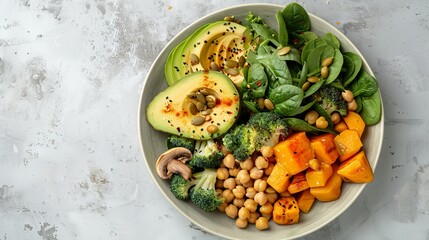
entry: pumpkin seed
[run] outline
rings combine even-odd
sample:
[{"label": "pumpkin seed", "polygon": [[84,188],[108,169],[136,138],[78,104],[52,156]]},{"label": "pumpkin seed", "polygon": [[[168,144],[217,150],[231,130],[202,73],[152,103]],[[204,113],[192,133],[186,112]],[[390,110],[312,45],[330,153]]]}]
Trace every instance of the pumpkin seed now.
[{"label": "pumpkin seed", "polygon": [[224,16],[224,21],[230,21],[231,22],[235,20],[234,16],[226,16],[225,18]]},{"label": "pumpkin seed", "polygon": [[239,61],[239,66],[242,67],[243,67],[246,62],[246,60],[244,56],[240,56]]},{"label": "pumpkin seed", "polygon": [[201,114],[204,116],[206,116],[212,113],[214,111],[211,109],[208,109],[201,111]]},{"label": "pumpkin seed", "polygon": [[281,56],[285,55],[289,53],[291,49],[290,47],[285,47],[281,48],[278,52],[278,55]]},{"label": "pumpkin seed", "polygon": [[322,66],[330,66],[328,65],[332,64],[333,60],[333,57],[328,57],[330,58],[325,58],[322,62]]},{"label": "pumpkin seed", "polygon": [[308,81],[304,83],[302,87],[302,90],[305,91],[310,87],[310,81],[309,83]]},{"label": "pumpkin seed", "polygon": [[189,105],[189,111],[190,111],[192,115],[196,115],[198,112],[197,108],[195,104],[191,102]]},{"label": "pumpkin seed", "polygon": [[200,93],[205,96],[209,95],[209,93],[206,89],[202,89],[198,91],[200,92]]},{"label": "pumpkin seed", "polygon": [[196,106],[198,111],[202,111],[206,105],[200,102],[197,102]]},{"label": "pumpkin seed", "polygon": [[272,101],[269,99],[265,99],[264,102],[265,107],[269,110],[270,110],[270,111],[274,109],[274,105]]},{"label": "pumpkin seed", "polygon": [[316,76],[312,76],[308,78],[307,77],[307,81],[311,83],[315,83],[321,80],[320,79],[320,78]]},{"label": "pumpkin seed", "polygon": [[200,92],[196,92],[196,97],[198,101],[204,104],[206,104],[206,101],[204,95]]},{"label": "pumpkin seed", "polygon": [[237,68],[239,65],[240,64],[236,61],[231,59],[227,59],[229,60],[226,60],[225,65],[229,68]]},{"label": "pumpkin seed", "polygon": [[187,94],[187,97],[193,99],[197,98],[196,97],[196,93],[194,92],[190,92],[192,93]]},{"label": "pumpkin seed", "polygon": [[230,74],[231,76],[235,76],[239,74],[239,71],[237,69],[233,68],[229,68],[226,70],[227,74]]},{"label": "pumpkin seed", "polygon": [[258,105],[260,110],[263,110],[265,107],[264,99],[263,98],[259,98],[257,101]]},{"label": "pumpkin seed", "polygon": [[206,115],[208,116],[205,116],[205,121],[207,122],[211,120],[211,116],[210,115]]},{"label": "pumpkin seed", "polygon": [[210,125],[207,127],[207,131],[210,133],[214,133],[218,131],[218,127],[215,125]]},{"label": "pumpkin seed", "polygon": [[191,124],[195,126],[199,126],[203,124],[205,122],[205,118],[201,116],[197,116],[195,117],[191,120]]},{"label": "pumpkin seed", "polygon": [[210,67],[211,70],[215,71],[219,71],[219,67],[218,66],[215,62],[211,62]]},{"label": "pumpkin seed", "polygon": [[328,77],[329,71],[327,66],[323,66],[321,70],[321,77],[325,79]]},{"label": "pumpkin seed", "polygon": [[216,97],[213,95],[207,95],[206,98],[206,100],[208,108],[214,108],[216,104]]},{"label": "pumpkin seed", "polygon": [[194,65],[199,64],[199,59],[197,55],[193,53],[191,53],[190,56],[191,65]]}]

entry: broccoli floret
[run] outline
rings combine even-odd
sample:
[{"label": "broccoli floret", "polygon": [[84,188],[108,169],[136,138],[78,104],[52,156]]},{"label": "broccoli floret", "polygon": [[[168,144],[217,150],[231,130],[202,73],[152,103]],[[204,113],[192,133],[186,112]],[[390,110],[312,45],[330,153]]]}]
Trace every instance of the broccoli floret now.
[{"label": "broccoli floret", "polygon": [[228,150],[232,151],[234,156],[238,161],[242,161],[248,158],[255,151],[257,146],[258,132],[255,128],[251,126],[246,124],[242,124],[237,126],[223,137],[223,143]]},{"label": "broccoli floret", "polygon": [[191,166],[199,168],[215,168],[219,167],[221,163],[224,156],[224,155],[220,150],[217,143],[213,140],[197,140],[195,143],[195,148],[194,153],[190,162],[189,163]]},{"label": "broccoli floret", "polygon": [[225,135],[223,139],[223,143],[228,150],[232,151],[234,156],[238,161],[242,161],[248,158],[254,151],[259,151],[262,146],[273,146],[280,141],[281,137],[285,138],[288,134],[287,123],[277,114],[270,112],[261,112],[253,115],[249,120],[247,124],[238,125],[235,129]]},{"label": "broccoli floret", "polygon": [[209,211],[209,212],[213,211],[224,202],[224,200],[219,193],[215,191],[216,176],[217,174],[215,169],[206,169],[202,172],[196,173],[193,175],[195,178],[196,184],[190,191],[190,198],[193,203],[198,207],[205,211]]},{"label": "broccoli floret", "polygon": [[167,138],[167,148],[170,149],[176,147],[183,147],[189,149],[192,153],[194,150],[195,140],[177,136],[178,135],[172,135]]},{"label": "broccoli floret", "polygon": [[173,195],[177,198],[181,200],[187,200],[189,197],[189,189],[193,186],[195,185],[196,181],[194,180],[187,180],[183,178],[180,174],[173,174],[173,175],[170,182],[170,189]]},{"label": "broccoli floret", "polygon": [[348,111],[347,104],[347,102],[342,98],[341,91],[334,87],[330,86],[320,88],[316,93],[313,94],[313,99],[316,100],[319,105],[330,115],[334,112],[338,112],[341,116],[346,116]]}]

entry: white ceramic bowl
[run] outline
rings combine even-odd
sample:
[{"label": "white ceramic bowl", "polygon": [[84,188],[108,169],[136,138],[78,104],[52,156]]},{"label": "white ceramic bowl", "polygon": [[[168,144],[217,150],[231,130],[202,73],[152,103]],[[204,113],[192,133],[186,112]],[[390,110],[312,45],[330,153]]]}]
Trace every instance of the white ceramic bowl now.
[{"label": "white ceramic bowl", "polygon": [[[292,239],[306,235],[319,229],[336,218],[348,208],[360,194],[366,184],[343,183],[342,194],[339,200],[327,203],[317,202],[308,214],[301,214],[299,223],[294,225],[277,225],[271,221],[269,230],[258,231],[254,226],[250,226],[246,229],[240,229],[235,226],[235,221],[220,212],[207,213],[199,209],[189,202],[178,200],[170,193],[168,182],[158,177],[155,168],[157,157],[166,150],[165,142],[167,135],[154,130],[146,120],[145,109],[156,94],[167,87],[163,69],[165,62],[170,51],[180,42],[188,36],[196,29],[205,23],[221,20],[226,16],[235,16],[239,19],[244,19],[249,11],[264,18],[271,26],[276,27],[274,15],[277,11],[281,10],[286,6],[269,4],[244,4],[217,11],[198,20],[186,28],[170,41],[155,60],[148,73],[142,90],[139,109],[138,129],[140,136],[140,141],[146,164],[156,184],[160,190],[173,206],[191,221],[203,229],[216,235],[231,239]],[[364,147],[369,162],[375,171],[382,144],[384,128],[384,112],[378,124],[367,128],[363,137]],[[328,31],[334,33],[341,42],[343,50],[354,52],[361,56],[364,68],[369,74],[374,75],[368,64],[359,51],[347,37],[334,27],[322,19],[309,13],[312,25],[312,30],[320,36]]]}]

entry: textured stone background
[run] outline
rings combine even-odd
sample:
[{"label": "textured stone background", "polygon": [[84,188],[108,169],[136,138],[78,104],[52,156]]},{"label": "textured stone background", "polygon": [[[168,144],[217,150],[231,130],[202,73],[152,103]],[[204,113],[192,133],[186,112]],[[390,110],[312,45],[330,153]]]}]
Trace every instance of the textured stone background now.
[{"label": "textured stone background", "polygon": [[[253,2],[288,3],[283,1],[211,0],[207,1],[109,0],[0,0],[0,239],[33,239],[54,240],[77,239],[141,239],[149,236],[153,239],[218,239],[195,226],[176,211],[159,192],[150,177],[139,147],[136,121],[140,89],[151,63],[171,38],[187,25],[208,13],[236,4]],[[361,51],[373,69],[380,83],[385,109],[385,139],[374,183],[369,184],[351,208],[327,226],[304,239],[429,239],[429,103],[429,44],[429,3],[425,1],[369,1],[314,0],[310,1],[299,1],[308,11],[325,19],[347,35]]]}]

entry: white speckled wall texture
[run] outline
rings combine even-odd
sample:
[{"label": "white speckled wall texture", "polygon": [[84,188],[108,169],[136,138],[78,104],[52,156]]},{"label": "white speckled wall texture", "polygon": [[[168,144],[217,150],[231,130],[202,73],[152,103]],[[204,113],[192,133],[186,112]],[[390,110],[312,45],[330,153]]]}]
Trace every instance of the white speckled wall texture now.
[{"label": "white speckled wall texture", "polygon": [[[149,175],[139,148],[136,122],[139,96],[143,80],[153,60],[170,39],[188,24],[210,12],[232,5],[251,2],[265,2],[285,4],[285,1],[245,1],[241,0],[181,1],[133,0],[129,1],[91,0],[68,1],[58,0],[0,0],[0,240],[31,239],[55,240],[78,239],[163,239],[219,239],[193,225],[171,206],[157,189]],[[374,183],[369,184],[351,208],[327,226],[304,239],[429,239],[429,104],[429,44],[429,1],[353,1],[325,0],[320,1],[299,1],[308,11],[325,19],[347,35],[361,51],[372,67],[379,81],[384,101],[386,126],[384,143]],[[167,224],[170,230],[164,231]]]}]

